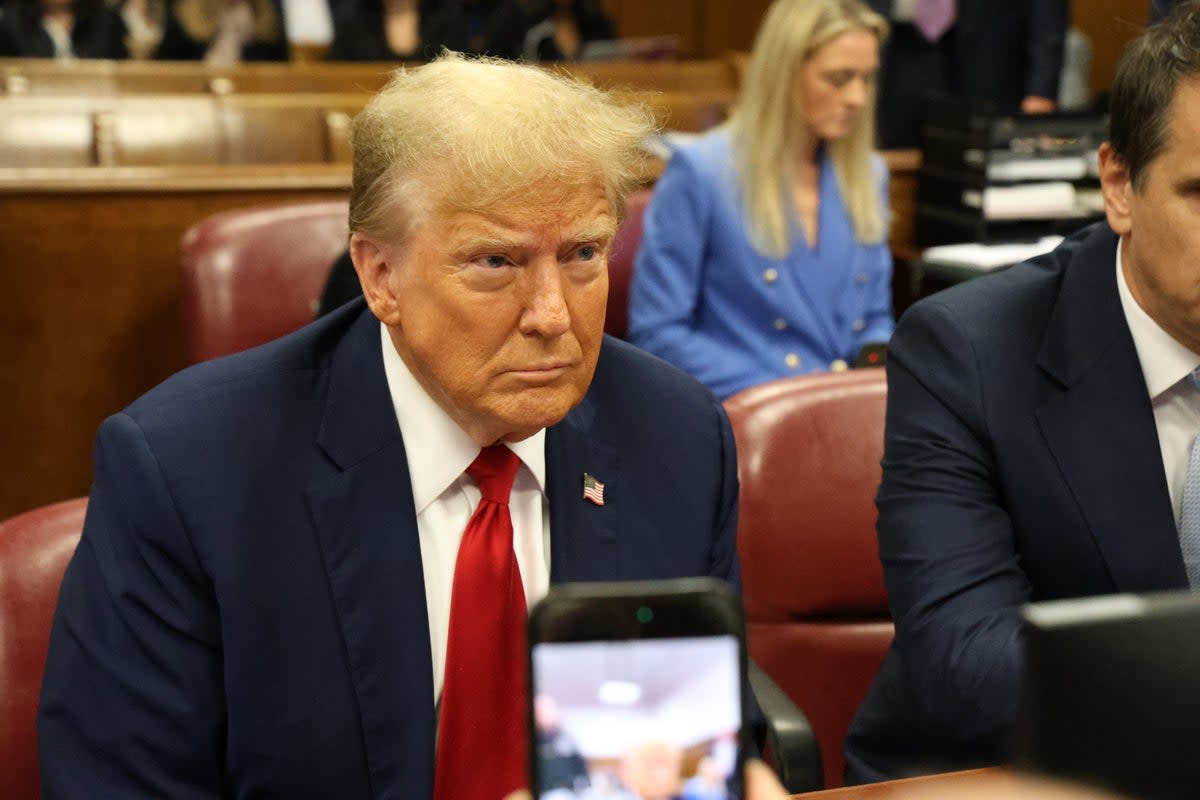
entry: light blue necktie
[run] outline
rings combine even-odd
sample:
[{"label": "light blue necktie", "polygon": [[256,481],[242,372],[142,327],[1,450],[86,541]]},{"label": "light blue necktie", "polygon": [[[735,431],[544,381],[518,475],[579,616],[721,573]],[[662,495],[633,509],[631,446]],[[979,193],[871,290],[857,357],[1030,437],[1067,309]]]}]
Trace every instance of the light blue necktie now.
[{"label": "light blue necktie", "polygon": [[[1189,459],[1183,494],[1179,527],[1179,539],[1190,586],[1194,592],[1200,589],[1200,434],[1193,439],[1190,449]],[[1200,367],[1187,377],[1195,391],[1200,391]]]}]

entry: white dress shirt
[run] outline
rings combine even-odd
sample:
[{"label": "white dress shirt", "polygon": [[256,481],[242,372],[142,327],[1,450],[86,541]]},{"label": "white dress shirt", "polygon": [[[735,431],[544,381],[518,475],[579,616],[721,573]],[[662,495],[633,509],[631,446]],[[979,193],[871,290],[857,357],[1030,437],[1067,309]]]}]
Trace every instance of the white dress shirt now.
[{"label": "white dress shirt", "polygon": [[[435,699],[440,697],[444,674],[453,580],[458,550],[465,528],[481,498],[480,490],[465,472],[481,449],[424,390],[397,352],[385,325],[380,324],[385,373],[404,444],[411,481],[423,568],[429,625]],[[519,443],[508,445],[521,460],[509,500],[514,532],[514,549],[521,572],[527,608],[545,595],[549,585],[549,517],[545,486],[545,429]]]},{"label": "white dress shirt", "polygon": [[1186,379],[1189,374],[1200,365],[1200,356],[1180,343],[1158,325],[1141,307],[1132,295],[1121,267],[1122,247],[1119,240],[1116,261],[1118,292],[1128,326],[1130,330],[1152,403],[1162,459],[1176,522],[1178,524],[1192,441],[1200,431],[1200,395]]}]

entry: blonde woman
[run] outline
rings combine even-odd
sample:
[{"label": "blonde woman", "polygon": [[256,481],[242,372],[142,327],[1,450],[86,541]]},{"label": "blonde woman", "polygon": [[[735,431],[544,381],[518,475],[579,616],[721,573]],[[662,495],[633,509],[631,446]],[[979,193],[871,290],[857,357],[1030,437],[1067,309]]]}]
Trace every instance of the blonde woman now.
[{"label": "blonde woman", "polygon": [[886,169],[873,150],[874,84],[887,23],[858,0],[777,0],[768,10],[757,37],[739,107],[726,125],[679,149],[670,160],[648,209],[631,291],[630,338],[636,344],[693,374],[721,397],[773,379],[815,371],[845,369],[867,345],[886,342],[893,330],[891,310],[891,259],[886,244]]}]

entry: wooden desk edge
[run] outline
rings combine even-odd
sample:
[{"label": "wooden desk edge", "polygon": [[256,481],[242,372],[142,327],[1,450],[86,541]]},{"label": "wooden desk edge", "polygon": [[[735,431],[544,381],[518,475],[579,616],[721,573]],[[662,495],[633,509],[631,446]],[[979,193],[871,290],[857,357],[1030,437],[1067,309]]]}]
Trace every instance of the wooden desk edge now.
[{"label": "wooden desk edge", "polygon": [[900,791],[921,787],[982,778],[993,780],[1010,774],[1005,768],[999,767],[978,769],[937,774],[864,785],[839,788],[793,795],[804,800],[883,800]]}]

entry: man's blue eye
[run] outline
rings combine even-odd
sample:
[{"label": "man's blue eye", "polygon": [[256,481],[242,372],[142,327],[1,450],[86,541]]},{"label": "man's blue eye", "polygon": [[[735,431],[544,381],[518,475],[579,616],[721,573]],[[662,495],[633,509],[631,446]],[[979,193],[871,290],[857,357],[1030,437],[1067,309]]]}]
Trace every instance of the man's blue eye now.
[{"label": "man's blue eye", "polygon": [[593,260],[598,254],[598,248],[592,245],[588,245],[580,248],[577,253],[578,258],[582,260]]},{"label": "man's blue eye", "polygon": [[505,257],[498,255],[488,255],[483,258],[485,265],[489,267],[498,268],[505,266],[508,263]]}]

